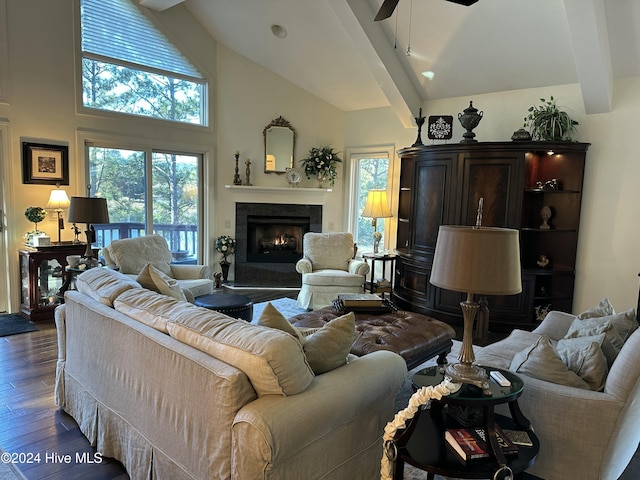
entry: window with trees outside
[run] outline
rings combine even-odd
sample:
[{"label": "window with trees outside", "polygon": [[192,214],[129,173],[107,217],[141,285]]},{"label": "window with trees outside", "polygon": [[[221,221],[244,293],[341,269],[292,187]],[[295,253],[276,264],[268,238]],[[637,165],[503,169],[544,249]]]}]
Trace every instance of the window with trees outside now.
[{"label": "window with trees outside", "polygon": [[203,76],[130,0],[81,0],[82,94],[82,103],[84,107],[191,124],[206,125],[206,83]]},{"label": "window with trees outside", "polygon": [[164,236],[176,262],[187,263],[197,263],[200,253],[198,231],[200,205],[199,200],[201,155],[152,150],[132,150],[103,146],[89,145],[88,150],[91,195],[106,198],[109,212],[110,224],[96,225],[96,246],[103,247],[117,239],[144,236],[147,232]]},{"label": "window with trees outside", "polygon": [[[361,216],[366,203],[368,191],[374,189],[387,189],[389,174],[389,154],[386,150],[382,152],[356,153],[350,155],[352,178],[352,196],[351,200],[352,206],[351,210],[352,214],[351,222],[354,238],[360,252],[373,252],[373,234],[374,230],[371,218],[365,218]],[[382,233],[382,239],[389,238],[385,234],[385,219],[380,217],[377,221],[377,231]]]}]

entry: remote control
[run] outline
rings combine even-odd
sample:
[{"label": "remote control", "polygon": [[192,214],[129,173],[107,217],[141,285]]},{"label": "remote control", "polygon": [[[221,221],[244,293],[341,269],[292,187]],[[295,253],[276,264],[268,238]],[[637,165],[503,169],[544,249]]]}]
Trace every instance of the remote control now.
[{"label": "remote control", "polygon": [[511,382],[500,372],[496,370],[492,370],[490,374],[493,380],[501,386],[506,387],[511,385]]}]

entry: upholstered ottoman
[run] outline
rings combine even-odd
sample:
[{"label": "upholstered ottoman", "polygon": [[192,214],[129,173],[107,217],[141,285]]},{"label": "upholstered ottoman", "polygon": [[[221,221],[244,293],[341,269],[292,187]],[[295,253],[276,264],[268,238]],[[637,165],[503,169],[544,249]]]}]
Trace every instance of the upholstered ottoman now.
[{"label": "upholstered ottoman", "polygon": [[[433,357],[438,356],[438,363],[445,363],[452,346],[452,340],[455,336],[455,330],[447,324],[424,315],[405,311],[396,311],[388,313],[376,314],[357,313],[355,317],[356,321],[356,337],[350,353],[360,356],[379,350],[389,350],[400,354],[405,360],[409,369],[414,367]],[[340,315],[331,307],[297,315],[288,319],[292,324],[298,327],[309,327],[314,328],[321,327],[326,323]]]},{"label": "upholstered ottoman", "polygon": [[196,297],[194,301],[194,305],[223,313],[234,318],[238,318],[246,321],[251,322],[253,314],[253,302],[248,296],[218,292],[216,293]]}]

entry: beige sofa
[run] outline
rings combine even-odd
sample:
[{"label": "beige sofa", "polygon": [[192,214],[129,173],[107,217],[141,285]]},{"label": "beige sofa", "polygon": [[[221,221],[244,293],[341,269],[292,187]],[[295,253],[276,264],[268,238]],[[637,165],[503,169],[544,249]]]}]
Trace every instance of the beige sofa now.
[{"label": "beige sofa", "polygon": [[101,454],[121,460],[132,479],[318,479],[371,480],[379,475],[382,431],[394,412],[394,400],[406,377],[406,365],[400,356],[384,350],[361,357],[350,356],[348,363],[318,376],[312,373],[299,340],[282,331],[251,324],[143,289],[134,281],[112,270],[94,268],[77,277],[77,291],[67,291],[65,304],[56,310],[59,352],[55,392],[56,403],[77,421],[83,433]]},{"label": "beige sofa", "polygon": [[[600,342],[607,342],[610,335],[621,348],[615,359],[602,358],[599,350],[606,351],[605,345],[595,348],[592,342],[573,351],[590,352],[570,363],[579,374],[563,365],[572,351],[558,345],[572,330],[576,317],[567,313],[551,312],[534,332],[515,330],[505,339],[483,348],[475,347],[476,361],[480,364],[514,370],[523,378],[525,385],[519,404],[524,414],[529,418],[541,444],[538,458],[528,472],[547,480],[573,479],[590,480],[615,480],[620,476],[638,448],[640,440],[640,329],[633,330],[633,324],[637,327],[635,313],[632,309],[619,315],[609,311],[600,319],[617,317],[617,321],[622,320],[632,327],[618,338],[616,329],[598,325]],[[554,357],[550,346],[562,354],[563,362]],[[599,380],[597,371],[604,368],[604,384]],[[595,390],[584,384],[585,378]],[[508,414],[506,408],[499,413]],[[575,341],[580,340],[578,335],[574,335]]]}]

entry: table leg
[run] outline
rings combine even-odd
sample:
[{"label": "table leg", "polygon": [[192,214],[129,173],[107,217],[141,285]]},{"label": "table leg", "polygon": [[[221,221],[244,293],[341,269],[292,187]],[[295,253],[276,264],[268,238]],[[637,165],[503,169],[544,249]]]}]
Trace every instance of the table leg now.
[{"label": "table leg", "polygon": [[520,427],[524,429],[530,429],[530,421],[525,417],[520,408],[517,399],[509,403],[509,407],[512,418],[516,424]]}]

